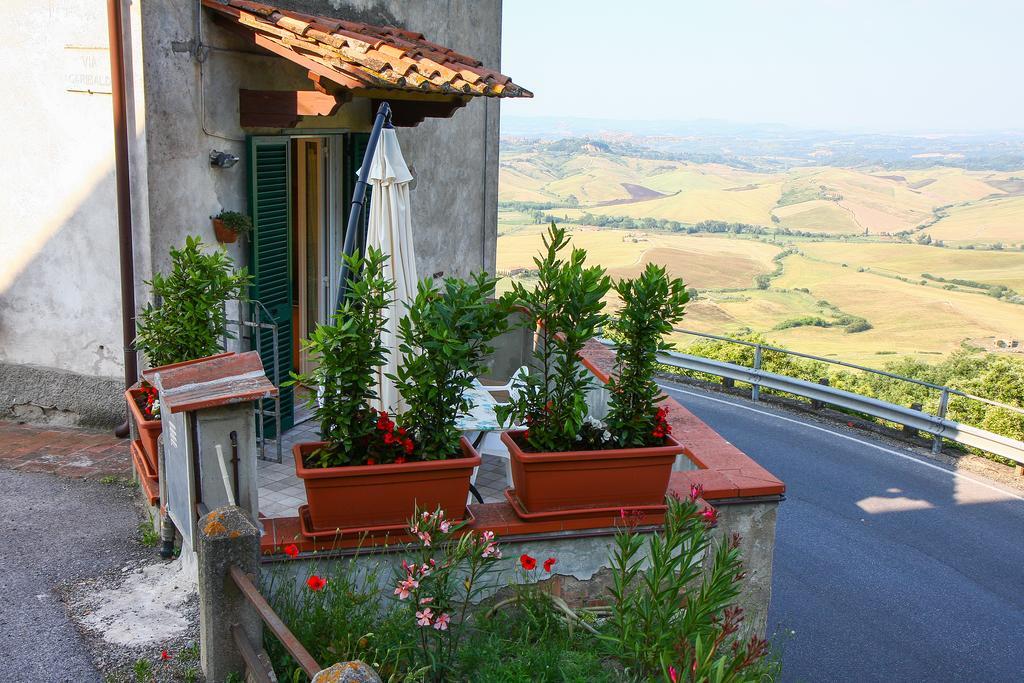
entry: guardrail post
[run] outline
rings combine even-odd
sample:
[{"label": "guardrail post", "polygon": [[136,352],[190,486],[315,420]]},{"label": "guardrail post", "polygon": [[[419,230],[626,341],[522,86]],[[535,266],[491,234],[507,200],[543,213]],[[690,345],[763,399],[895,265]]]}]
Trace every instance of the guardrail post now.
[{"label": "guardrail post", "polygon": [[198,525],[198,588],[200,619],[200,662],[207,681],[223,681],[233,674],[245,676],[245,663],[232,634],[232,629],[236,624],[242,629],[250,643],[259,649],[262,643],[262,622],[260,616],[244,597],[227,573],[233,564],[246,573],[259,575],[260,531],[240,507],[226,506],[210,512],[201,518]]},{"label": "guardrail post", "polygon": [[[937,416],[943,419],[946,417],[948,408],[949,396],[949,392],[948,388],[943,388],[941,393],[939,406]],[[937,434],[933,437],[932,452],[936,454],[940,453],[942,449],[942,437]]]},{"label": "guardrail post", "polygon": [[[758,343],[755,347],[755,351],[753,369],[756,371],[760,371],[762,362],[762,346]],[[758,383],[752,384],[751,397],[752,401],[759,401],[760,387]]]}]

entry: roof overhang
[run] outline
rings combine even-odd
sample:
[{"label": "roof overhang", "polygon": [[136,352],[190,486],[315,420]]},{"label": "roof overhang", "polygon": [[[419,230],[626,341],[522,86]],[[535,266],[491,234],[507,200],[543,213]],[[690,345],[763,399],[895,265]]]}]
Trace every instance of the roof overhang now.
[{"label": "roof overhang", "polygon": [[[532,93],[513,83],[509,77],[484,67],[480,61],[429,41],[421,34],[390,26],[376,26],[333,18],[303,14],[248,0],[202,0],[218,24],[252,42],[255,46],[288,60],[305,69],[317,92],[335,97],[336,106],[356,96],[388,101],[392,104],[394,126],[414,126],[427,117],[448,117],[475,97],[532,97]],[[239,103],[250,108],[241,112],[242,125],[276,125],[303,115],[298,100],[317,99],[310,95],[293,95],[272,91],[247,91],[248,95]],[[252,109],[253,103],[276,101],[274,112]],[[296,101],[296,110],[272,116],[292,99]],[[316,109],[334,111],[338,107],[319,100]]]}]

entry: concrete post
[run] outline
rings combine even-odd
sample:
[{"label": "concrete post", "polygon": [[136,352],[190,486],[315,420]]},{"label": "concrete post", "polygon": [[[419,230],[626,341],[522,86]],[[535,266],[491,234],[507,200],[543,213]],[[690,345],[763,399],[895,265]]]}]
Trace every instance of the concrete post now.
[{"label": "concrete post", "polygon": [[[913,428],[907,425],[903,425],[902,430],[904,434],[910,437],[920,437],[920,432],[915,428]],[[923,411],[923,404],[919,402],[911,403],[910,409],[918,411]]]},{"label": "concrete post", "polygon": [[260,537],[259,531],[243,510],[237,507],[227,506],[210,512],[199,520],[197,552],[198,558],[198,588],[200,615],[201,666],[207,681],[224,681],[231,673],[244,674],[245,665],[232,635],[232,626],[237,623],[244,632],[253,648],[258,651],[262,649],[262,622],[258,613],[244,597],[228,574],[229,569],[233,564],[246,573],[258,577]]},{"label": "concrete post", "polygon": [[318,673],[311,683],[381,683],[381,678],[371,667],[360,661],[351,661],[336,664]]},{"label": "concrete post", "polygon": [[[821,410],[825,405],[823,402],[816,400],[811,399],[811,408],[814,410]],[[830,386],[830,382],[828,378],[820,378],[818,383],[823,386]]]},{"label": "concrete post", "polygon": [[[716,543],[729,540],[734,532],[741,536],[740,547],[743,565],[746,576],[742,584],[743,589],[736,602],[744,611],[743,633],[747,636],[755,634],[764,638],[766,631],[771,594],[773,554],[774,550],[777,509],[780,503],[776,500],[746,501],[712,503],[719,512],[718,522],[714,530]],[[706,564],[713,561],[714,553],[712,549],[705,560]]]}]

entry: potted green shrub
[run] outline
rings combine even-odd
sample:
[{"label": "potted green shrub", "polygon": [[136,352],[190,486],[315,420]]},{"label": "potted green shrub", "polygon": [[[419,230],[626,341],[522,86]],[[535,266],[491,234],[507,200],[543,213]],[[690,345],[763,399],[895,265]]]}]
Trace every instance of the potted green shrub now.
[{"label": "potted green shrub", "polygon": [[387,309],[394,286],[382,274],[386,257],[371,247],[364,258],[348,258],[351,271],[350,293],[331,324],[318,326],[304,346],[319,363],[317,370],[305,375],[294,374],[292,382],[322,387],[321,398],[310,396],[309,404],[320,424],[323,441],[302,443],[293,446],[297,476],[303,480],[307,496],[309,524],[316,530],[356,530],[401,526],[416,509],[441,509],[452,521],[463,517],[472,470],[480,464],[480,456],[455,428],[456,416],[465,408],[462,396],[492,350],[488,342],[506,327],[507,310],[502,302],[491,302],[496,281],[480,274],[468,282],[449,278],[439,290],[430,279],[422,280],[406,316],[398,322],[403,363],[394,379],[409,409],[397,418],[374,408],[376,379],[389,354],[381,339]]},{"label": "potted green shrub", "polygon": [[[617,319],[609,323],[603,300],[613,286],[602,268],[585,266],[585,250],[574,248],[567,259],[561,256],[569,241],[564,230],[552,224],[545,238],[545,253],[536,260],[539,276],[534,290],[515,283],[512,292],[516,305],[524,312],[525,324],[538,330],[532,371],[516,397],[498,410],[500,419],[527,427],[501,434],[509,450],[517,511],[532,516],[584,509],[661,506],[675,457],[684,450],[672,437],[665,410],[657,405],[661,395],[654,380],[657,352],[665,347],[662,337],[681,319],[688,296],[680,279],[669,280],[664,269],[650,264],[639,277],[613,285],[623,304]],[[594,378],[578,359],[586,342],[606,323],[618,341],[615,375],[608,386],[610,409],[603,424],[589,417],[586,397]]]},{"label": "potted green shrub", "polygon": [[240,212],[230,211],[222,211],[216,216],[211,218],[216,238],[219,242],[224,244],[236,242],[240,234],[246,233],[252,229],[252,223],[249,216]]},{"label": "potted green shrub", "polygon": [[[171,248],[171,272],[166,275],[158,273],[146,283],[151,289],[154,303],[149,303],[137,317],[135,346],[145,357],[151,373],[172,365],[195,361],[220,352],[222,338],[230,338],[224,306],[226,300],[244,298],[251,279],[244,268],[235,272],[233,262],[222,248],[206,253],[199,237],[188,236],[182,249]],[[126,392],[129,407],[137,424],[144,452],[156,471],[157,439],[161,431],[158,400],[154,389],[142,382]]]}]

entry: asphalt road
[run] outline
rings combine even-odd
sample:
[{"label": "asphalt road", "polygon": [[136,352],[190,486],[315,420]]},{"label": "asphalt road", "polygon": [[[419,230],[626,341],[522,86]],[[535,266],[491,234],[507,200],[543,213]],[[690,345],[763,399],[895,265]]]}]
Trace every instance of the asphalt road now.
[{"label": "asphalt road", "polygon": [[93,481],[67,479],[48,474],[25,473],[0,468],[0,586],[0,681],[7,683],[100,683],[102,679],[92,664],[83,641],[69,620],[56,587],[63,582],[97,575],[120,564],[136,533],[137,516],[131,501],[132,491],[121,486],[109,486]]},{"label": "asphalt road", "polygon": [[782,653],[785,681],[1024,681],[1024,496],[975,474],[960,475],[903,449],[876,438],[760,404],[684,387],[670,391],[682,404],[787,484],[786,499],[779,508],[769,629]]}]

